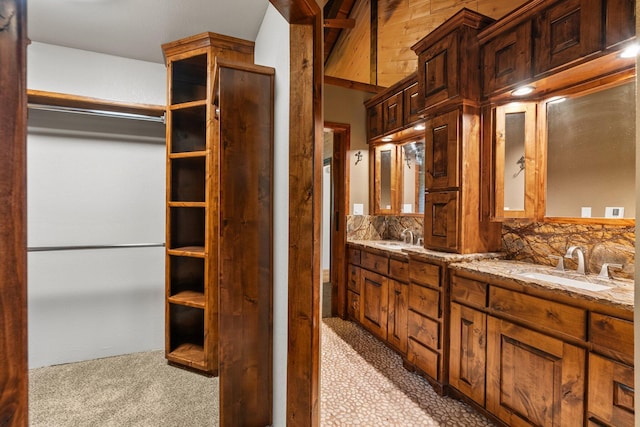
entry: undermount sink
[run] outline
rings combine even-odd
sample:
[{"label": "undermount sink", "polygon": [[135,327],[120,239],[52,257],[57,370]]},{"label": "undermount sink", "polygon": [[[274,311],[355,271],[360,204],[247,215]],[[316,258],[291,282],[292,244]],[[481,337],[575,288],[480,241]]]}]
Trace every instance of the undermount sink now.
[{"label": "undermount sink", "polygon": [[408,246],[407,245],[401,242],[391,241],[387,241],[383,242],[378,242],[374,243],[374,245],[382,248],[394,250],[399,250],[404,248]]},{"label": "undermount sink", "polygon": [[536,272],[527,272],[525,273],[518,273],[517,275],[524,278],[535,279],[575,288],[593,291],[602,291],[611,289],[613,287],[604,285],[581,280],[580,280],[548,274]]}]

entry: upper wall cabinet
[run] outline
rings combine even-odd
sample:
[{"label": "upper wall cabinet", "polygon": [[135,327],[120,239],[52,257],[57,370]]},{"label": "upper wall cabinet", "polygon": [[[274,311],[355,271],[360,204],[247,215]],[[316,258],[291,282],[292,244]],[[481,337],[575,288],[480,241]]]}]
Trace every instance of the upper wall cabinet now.
[{"label": "upper wall cabinet", "polygon": [[635,2],[630,0],[535,0],[526,3],[487,28],[481,31],[478,37],[481,45],[482,77],[482,93],[485,98],[492,98],[519,85],[548,76],[586,62],[593,58],[605,55],[613,48],[635,37]]},{"label": "upper wall cabinet", "polygon": [[421,112],[422,104],[419,100],[417,88],[418,88],[417,75],[414,73],[364,103],[367,111],[367,128],[368,138],[370,142],[379,142],[383,136],[395,133],[411,126],[422,119]]},{"label": "upper wall cabinet", "polygon": [[536,15],[535,20],[537,37],[534,38],[534,49],[535,55],[534,68],[537,75],[590,54],[599,50],[602,30],[601,17],[601,0],[566,0],[555,4]]},{"label": "upper wall cabinet", "polygon": [[464,99],[469,100],[479,100],[479,94],[477,81],[479,60],[477,46],[477,35],[478,31],[494,21],[490,18],[467,9],[463,9],[442,25],[415,44],[412,48],[418,56],[418,85],[420,97],[424,105],[425,112],[450,100]]}]

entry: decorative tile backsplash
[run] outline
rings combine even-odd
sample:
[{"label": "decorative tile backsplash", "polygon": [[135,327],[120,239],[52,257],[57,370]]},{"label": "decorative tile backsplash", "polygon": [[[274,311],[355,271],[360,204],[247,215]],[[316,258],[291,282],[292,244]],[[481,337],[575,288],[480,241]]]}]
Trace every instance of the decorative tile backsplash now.
[{"label": "decorative tile backsplash", "polygon": [[[612,276],[622,278],[634,278],[635,262],[635,226],[594,225],[549,223],[531,223],[524,225],[503,224],[502,241],[503,251],[507,253],[507,258],[517,260],[547,265],[555,265],[557,261],[548,257],[551,255],[564,256],[569,246],[576,245],[586,249],[585,256],[588,272],[598,274],[603,263],[614,263],[623,265],[623,270],[610,268]],[[565,259],[565,266],[569,269],[575,269],[576,265],[571,259]]]},{"label": "decorative tile backsplash", "polygon": [[[519,224],[503,224],[502,233],[502,251],[506,253],[508,259],[523,261],[552,266],[557,262],[548,255],[564,256],[568,247],[574,245],[580,246],[586,249],[585,255],[588,271],[597,274],[603,263],[623,264],[622,270],[610,269],[612,276],[620,278],[634,278],[635,264],[635,226],[596,225],[549,223],[533,223]],[[362,216],[348,215],[347,220],[347,238],[358,240],[401,240],[401,233],[406,227],[413,232],[415,240],[423,235],[423,217],[403,216]],[[569,269],[576,269],[575,263],[570,259],[565,259],[565,266]]]},{"label": "decorative tile backsplash", "polygon": [[347,239],[362,240],[402,240],[401,234],[403,230],[407,228],[413,232],[414,236],[414,241],[423,236],[423,217],[413,216],[378,216],[362,215],[364,216],[349,215],[347,218]]}]

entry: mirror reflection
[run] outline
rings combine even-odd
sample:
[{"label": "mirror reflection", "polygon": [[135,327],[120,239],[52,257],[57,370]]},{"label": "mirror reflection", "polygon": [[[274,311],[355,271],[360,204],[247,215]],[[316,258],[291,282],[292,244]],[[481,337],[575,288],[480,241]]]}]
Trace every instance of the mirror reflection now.
[{"label": "mirror reflection", "polygon": [[420,213],[424,213],[424,198],[425,184],[424,155],[425,147],[424,140],[408,142],[401,146],[402,156],[401,154],[402,164],[401,168],[403,188],[401,203],[401,213],[405,214]]},{"label": "mirror reflection", "polygon": [[391,170],[392,154],[390,149],[380,151],[380,209],[390,210],[392,208],[391,193]]},{"label": "mirror reflection", "polygon": [[546,102],[547,146],[546,217],[582,217],[635,218],[635,82],[630,82],[602,90],[568,98],[553,98]]}]

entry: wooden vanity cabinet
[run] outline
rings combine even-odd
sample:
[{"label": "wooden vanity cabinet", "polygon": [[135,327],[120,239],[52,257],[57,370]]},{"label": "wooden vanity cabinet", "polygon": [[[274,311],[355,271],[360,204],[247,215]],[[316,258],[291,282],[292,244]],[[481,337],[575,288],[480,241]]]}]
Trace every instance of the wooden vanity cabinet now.
[{"label": "wooden vanity cabinet", "polygon": [[450,320],[449,363],[449,384],[480,405],[484,407],[485,399],[486,348],[487,342],[487,314],[481,310],[486,309],[487,299],[487,284],[457,276],[452,276],[450,288]]},{"label": "wooden vanity cabinet", "polygon": [[450,272],[449,363],[449,383],[451,394],[465,399],[508,425],[573,426],[634,426],[633,331],[632,313],[590,301],[566,297],[558,299],[558,292],[529,289],[507,279],[489,279],[484,275],[456,268]]},{"label": "wooden vanity cabinet", "polygon": [[383,129],[385,134],[394,132],[402,128],[404,119],[404,112],[403,114],[404,103],[403,98],[404,92],[401,90],[385,99],[382,103],[383,119]]},{"label": "wooden vanity cabinet", "polygon": [[410,255],[409,264],[408,336],[407,361],[410,367],[424,374],[438,392],[442,393],[445,379],[445,366],[444,359],[445,337],[443,315],[444,317],[444,291],[442,285],[446,269],[441,264],[428,262]]},{"label": "wooden vanity cabinet", "polygon": [[383,135],[384,131],[383,122],[383,103],[381,100],[370,105],[366,108],[367,114],[367,135],[369,141]]},{"label": "wooden vanity cabinet", "polygon": [[620,426],[625,427],[634,425],[634,374],[633,361],[634,355],[633,322],[604,314],[591,312],[589,326],[589,339],[592,344],[592,350],[589,355],[587,419],[590,426]]},{"label": "wooden vanity cabinet", "polygon": [[404,357],[407,350],[408,274],[408,262],[405,255],[386,253],[382,251],[368,251],[349,244],[347,250],[349,260],[347,278],[347,315],[350,320],[354,320],[384,342],[396,350]]}]

